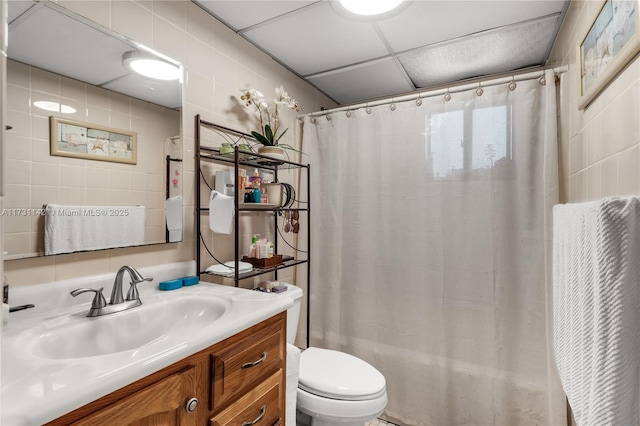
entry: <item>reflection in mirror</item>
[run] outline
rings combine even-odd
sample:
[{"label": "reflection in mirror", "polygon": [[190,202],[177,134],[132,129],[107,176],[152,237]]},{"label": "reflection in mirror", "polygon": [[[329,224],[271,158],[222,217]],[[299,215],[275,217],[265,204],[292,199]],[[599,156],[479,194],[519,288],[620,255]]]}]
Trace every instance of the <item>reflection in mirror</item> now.
[{"label": "reflection in mirror", "polygon": [[[50,2],[21,1],[9,1],[9,38],[7,73],[6,123],[13,128],[6,132],[4,167],[6,179],[2,217],[5,260],[44,255],[46,239],[54,239],[61,249],[45,250],[49,254],[178,241],[182,241],[182,140],[181,136],[182,68],[180,64]],[[129,59],[139,56],[157,58],[178,74],[163,80],[137,75]],[[51,116],[61,119],[89,124],[69,132],[50,133]],[[108,159],[129,154],[132,139],[122,140],[122,136],[134,132],[137,152],[135,165]],[[95,155],[77,156],[50,155],[64,150]],[[130,227],[136,228],[137,240],[128,242]],[[60,208],[57,216],[51,208]],[[97,129],[113,129],[112,133]]]}]

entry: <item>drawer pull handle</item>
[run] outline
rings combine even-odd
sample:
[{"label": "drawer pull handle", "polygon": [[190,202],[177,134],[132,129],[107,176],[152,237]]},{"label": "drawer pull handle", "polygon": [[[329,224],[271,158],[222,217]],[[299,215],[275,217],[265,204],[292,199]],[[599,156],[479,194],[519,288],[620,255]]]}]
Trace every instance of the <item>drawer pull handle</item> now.
[{"label": "drawer pull handle", "polygon": [[259,415],[255,420],[251,421],[244,422],[243,421],[242,426],[251,426],[261,421],[265,414],[267,409],[267,405],[263,405],[261,409],[261,411]]},{"label": "drawer pull handle", "polygon": [[263,352],[261,356],[261,358],[254,362],[246,363],[242,365],[242,368],[250,368],[258,365],[262,363],[266,360],[267,356],[267,352]]}]

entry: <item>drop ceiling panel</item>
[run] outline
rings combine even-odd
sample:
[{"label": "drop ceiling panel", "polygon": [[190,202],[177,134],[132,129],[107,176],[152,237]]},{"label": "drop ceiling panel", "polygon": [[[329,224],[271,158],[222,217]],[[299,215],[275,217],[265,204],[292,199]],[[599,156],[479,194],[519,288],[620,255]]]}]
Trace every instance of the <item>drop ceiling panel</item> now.
[{"label": "drop ceiling panel", "polygon": [[215,14],[221,20],[233,29],[238,31],[285,14],[318,1],[320,0],[304,1],[295,1],[291,0],[283,1],[243,1],[240,8],[237,1],[205,0],[194,0],[195,3]]},{"label": "drop ceiling panel", "polygon": [[555,34],[553,29],[557,27],[558,16],[482,33],[433,46],[424,47],[398,56],[398,58],[412,80],[417,87],[428,87],[467,78],[505,72],[525,67],[539,65],[543,62]]},{"label": "drop ceiling panel", "polygon": [[304,76],[388,55],[388,50],[376,32],[373,24],[353,21],[338,15],[327,2],[322,2],[248,30],[242,34],[300,75]]},{"label": "drop ceiling panel", "polygon": [[7,22],[11,22],[31,7],[35,5],[32,1],[12,1],[7,9],[8,9],[8,13]]},{"label": "drop ceiling panel", "polygon": [[519,22],[554,14],[559,14],[562,10],[564,1],[553,1],[415,1],[403,12],[391,18],[379,22],[378,24],[384,36],[393,50],[399,52],[430,44],[512,24]]},{"label": "drop ceiling panel", "polygon": [[131,74],[129,74],[123,77],[102,85],[103,88],[120,93],[124,93],[132,97],[150,102],[172,109],[176,109],[181,107],[182,92],[182,86],[173,82],[156,81]]},{"label": "drop ceiling panel", "polygon": [[[122,53],[133,49],[127,43],[95,30],[87,25],[49,8],[38,6],[37,12],[23,15],[9,25],[10,37],[8,56],[12,59],[95,85],[108,81],[126,74],[121,64]],[[99,50],[94,46],[102,46]],[[54,56],[50,52],[58,52]]]},{"label": "drop ceiling panel", "polygon": [[[410,72],[415,87],[425,88],[434,85],[531,66],[544,66],[568,4],[569,0],[413,0],[395,16],[375,21],[352,20],[334,10],[331,3],[338,0],[297,1],[265,0],[240,1],[194,0],[219,19],[235,28],[238,33],[339,103],[355,102],[415,90],[406,76]],[[400,71],[392,65],[394,61],[408,68]],[[501,31],[514,39],[509,40],[496,34]],[[517,36],[522,32],[528,36]]]},{"label": "drop ceiling panel", "polygon": [[392,57],[379,60],[372,61],[360,65],[308,77],[309,81],[325,93],[330,93],[334,100],[340,103],[352,103],[378,97],[391,96],[395,94],[409,92],[416,89],[407,80],[406,75]]},{"label": "drop ceiling panel", "polygon": [[182,86],[180,82],[164,82],[156,81],[131,73],[122,66],[122,54],[137,48],[127,42],[125,38],[108,30],[89,25],[85,19],[50,2],[33,3],[32,1],[8,1],[9,16],[13,17],[9,24],[9,35],[8,58],[93,85],[110,89],[120,93],[171,108],[181,108]]}]

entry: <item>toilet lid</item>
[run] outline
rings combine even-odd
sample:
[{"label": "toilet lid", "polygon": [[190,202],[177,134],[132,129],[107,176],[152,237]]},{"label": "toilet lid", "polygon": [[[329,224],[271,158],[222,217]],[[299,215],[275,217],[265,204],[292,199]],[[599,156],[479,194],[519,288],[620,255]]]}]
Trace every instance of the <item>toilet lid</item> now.
[{"label": "toilet lid", "polygon": [[376,398],[384,394],[386,384],[384,376],[376,369],[366,362],[352,355],[337,351],[312,347],[305,350],[300,354],[299,375],[299,388],[316,395],[333,399],[348,400],[367,400]]}]

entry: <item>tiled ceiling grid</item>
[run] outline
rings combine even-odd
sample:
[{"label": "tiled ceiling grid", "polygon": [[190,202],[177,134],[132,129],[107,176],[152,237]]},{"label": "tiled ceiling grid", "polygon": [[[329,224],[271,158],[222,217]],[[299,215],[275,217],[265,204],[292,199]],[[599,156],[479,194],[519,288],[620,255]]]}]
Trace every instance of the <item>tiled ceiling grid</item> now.
[{"label": "tiled ceiling grid", "polygon": [[340,104],[346,104],[405,93],[428,87],[470,78],[507,72],[524,68],[544,65],[552,46],[568,4],[567,0],[455,1],[410,1],[395,15],[376,21],[353,20],[338,11],[335,0],[305,1],[237,0],[193,0],[200,6],[302,78],[306,80]]}]

